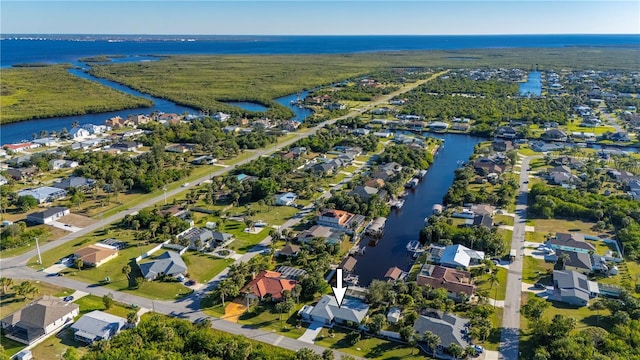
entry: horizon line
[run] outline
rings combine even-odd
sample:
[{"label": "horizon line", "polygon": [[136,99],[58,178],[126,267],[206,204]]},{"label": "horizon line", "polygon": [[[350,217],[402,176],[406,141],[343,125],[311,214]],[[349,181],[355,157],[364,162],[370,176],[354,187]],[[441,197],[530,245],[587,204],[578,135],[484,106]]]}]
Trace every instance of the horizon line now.
[{"label": "horizon line", "polygon": [[5,37],[19,35],[38,35],[49,36],[62,35],[67,36],[71,35],[94,36],[236,36],[255,37],[278,36],[306,36],[310,37],[317,36],[333,36],[337,37],[348,36],[374,36],[378,37],[383,36],[448,36],[609,36],[613,35],[632,36],[636,35],[640,37],[640,32],[638,33],[494,33],[472,34],[172,34],[168,33],[164,34],[140,33],[9,33],[1,34],[0,36]]}]

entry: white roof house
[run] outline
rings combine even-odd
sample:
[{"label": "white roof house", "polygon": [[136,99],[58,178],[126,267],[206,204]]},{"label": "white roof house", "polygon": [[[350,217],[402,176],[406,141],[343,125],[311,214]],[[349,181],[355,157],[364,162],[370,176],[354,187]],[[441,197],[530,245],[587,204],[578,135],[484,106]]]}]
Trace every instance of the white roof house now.
[{"label": "white roof house", "polygon": [[440,258],[440,265],[453,268],[459,268],[457,267],[467,268],[471,265],[481,262],[485,256],[484,252],[471,249],[459,244],[446,247]]},{"label": "white roof house", "polygon": [[324,295],[318,303],[314,306],[305,306],[299,311],[303,318],[312,321],[319,321],[327,324],[352,322],[359,324],[363,321],[367,314],[369,309],[368,305],[357,299],[351,298],[344,298],[341,306],[339,308],[334,296]]},{"label": "white roof house", "polygon": [[83,316],[70,327],[74,332],[75,339],[90,344],[96,341],[109,339],[115,335],[126,326],[127,320],[123,318],[100,311],[95,310]]},{"label": "white roof house", "polygon": [[74,128],[69,131],[69,137],[76,140],[83,139],[90,136],[90,135],[89,131],[83,128],[79,127],[75,128]]},{"label": "white roof house", "polygon": [[28,189],[22,190],[18,192],[18,197],[27,196],[33,196],[37,200],[39,204],[50,202],[58,199],[63,197],[67,194],[66,190],[54,187],[44,186],[38,188],[32,189]]},{"label": "white roof house", "polygon": [[275,195],[276,201],[276,205],[287,206],[289,206],[294,205],[296,198],[297,200],[297,196],[295,193],[289,192],[288,193],[280,194]]}]

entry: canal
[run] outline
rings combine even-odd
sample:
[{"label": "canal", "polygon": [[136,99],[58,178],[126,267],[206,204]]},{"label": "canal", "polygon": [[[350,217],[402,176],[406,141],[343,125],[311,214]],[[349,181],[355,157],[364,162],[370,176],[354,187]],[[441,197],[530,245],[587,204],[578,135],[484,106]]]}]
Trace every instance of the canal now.
[{"label": "canal", "polygon": [[521,96],[529,96],[531,95],[536,96],[540,96],[542,92],[542,82],[541,73],[538,71],[533,71],[528,74],[526,82],[520,84],[519,92]]},{"label": "canal", "polygon": [[[148,108],[139,108],[83,115],[55,117],[22,121],[2,125],[0,129],[0,144],[16,143],[25,140],[30,141],[34,133],[39,137],[40,131],[44,130],[48,132],[54,131],[58,132],[64,128],[70,130],[75,121],[81,126],[87,124],[103,124],[105,120],[117,116],[125,118],[132,114],[148,114],[155,111],[160,112],[181,114],[186,112],[192,114],[199,114],[197,110],[177,104],[171,101],[146,94],[109,80],[95,77],[85,72],[86,65],[79,62],[73,62],[73,65],[80,67],[67,70],[72,74],[85,79],[96,82],[119,91],[136,96],[152,100],[154,105]],[[296,93],[273,100],[291,109],[294,113],[292,120],[301,122],[307,117],[311,115],[312,111],[306,108],[301,108],[289,102],[297,98]],[[267,109],[258,104],[248,103],[238,103],[237,106],[251,111],[263,111]],[[114,62],[139,61],[149,61],[153,58],[134,57],[116,58]],[[303,92],[305,97],[308,92]]]},{"label": "canal", "polygon": [[427,174],[416,189],[406,196],[404,206],[399,210],[392,210],[386,223],[384,234],[380,241],[374,246],[363,244],[366,248],[364,254],[357,256],[357,263],[354,270],[355,274],[359,276],[359,286],[367,286],[374,279],[382,279],[389,268],[395,265],[405,271],[409,270],[413,262],[406,249],[407,243],[418,239],[419,233],[424,225],[424,219],[432,214],[432,205],[441,203],[443,198],[454,179],[454,172],[462,160],[466,162],[472,153],[475,145],[486,139],[466,135],[452,134],[440,135],[428,134],[432,136],[445,140]]}]

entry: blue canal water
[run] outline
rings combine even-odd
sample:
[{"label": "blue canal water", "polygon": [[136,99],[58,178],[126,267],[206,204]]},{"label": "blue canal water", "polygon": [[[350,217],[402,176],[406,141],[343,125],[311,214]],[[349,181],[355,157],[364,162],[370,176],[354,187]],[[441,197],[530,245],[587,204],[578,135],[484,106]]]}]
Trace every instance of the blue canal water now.
[{"label": "blue canal water", "polygon": [[526,82],[520,84],[520,95],[525,96],[529,95],[540,96],[542,92],[542,84],[541,73],[537,71],[533,71],[528,74]]},{"label": "blue canal water", "polygon": [[361,246],[366,245],[364,255],[358,255],[354,272],[359,276],[359,286],[366,286],[374,279],[382,279],[389,267],[396,266],[407,272],[413,263],[413,258],[409,256],[406,247],[407,243],[418,239],[420,229],[424,226],[424,219],[432,214],[432,205],[441,204],[444,196],[453,182],[455,169],[461,161],[468,161],[469,156],[473,153],[474,146],[485,139],[466,135],[452,134],[431,136],[445,140],[427,173],[417,188],[406,196],[404,206],[399,210],[392,210],[387,220],[383,236],[377,245],[361,244]]},{"label": "blue canal water", "polygon": [[248,111],[257,112],[262,112],[268,110],[268,108],[260,104],[251,102],[239,101],[227,101],[229,102],[225,102],[225,104],[235,106],[243,109]]}]

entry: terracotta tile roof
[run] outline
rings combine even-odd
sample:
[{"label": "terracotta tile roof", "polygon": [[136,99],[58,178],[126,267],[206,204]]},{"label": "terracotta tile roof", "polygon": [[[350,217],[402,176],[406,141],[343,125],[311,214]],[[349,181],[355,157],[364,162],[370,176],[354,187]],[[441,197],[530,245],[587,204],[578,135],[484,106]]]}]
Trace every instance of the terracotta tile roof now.
[{"label": "terracotta tile roof", "polygon": [[402,275],[402,271],[400,268],[396,267],[391,267],[386,273],[384,277],[387,278],[389,278],[393,280],[398,280],[401,275]]},{"label": "terracotta tile roof", "polygon": [[281,273],[278,272],[265,270],[261,272],[242,289],[242,292],[248,291],[251,294],[262,299],[267,295],[271,295],[271,298],[276,301],[282,300],[282,292],[285,290],[291,291],[297,283],[298,281],[286,279],[281,277]]},{"label": "terracotta tile roof", "polygon": [[109,257],[113,255],[118,253],[118,251],[99,246],[93,245],[88,246],[78,250],[74,254],[75,256],[81,258],[84,263],[89,264],[96,264]]},{"label": "terracotta tile roof", "polygon": [[453,269],[435,265],[430,265],[426,264],[418,275],[417,280],[417,285],[429,285],[433,288],[444,288],[449,292],[456,294],[462,292],[470,296],[475,292],[475,285],[471,284],[471,274],[470,272]]}]

